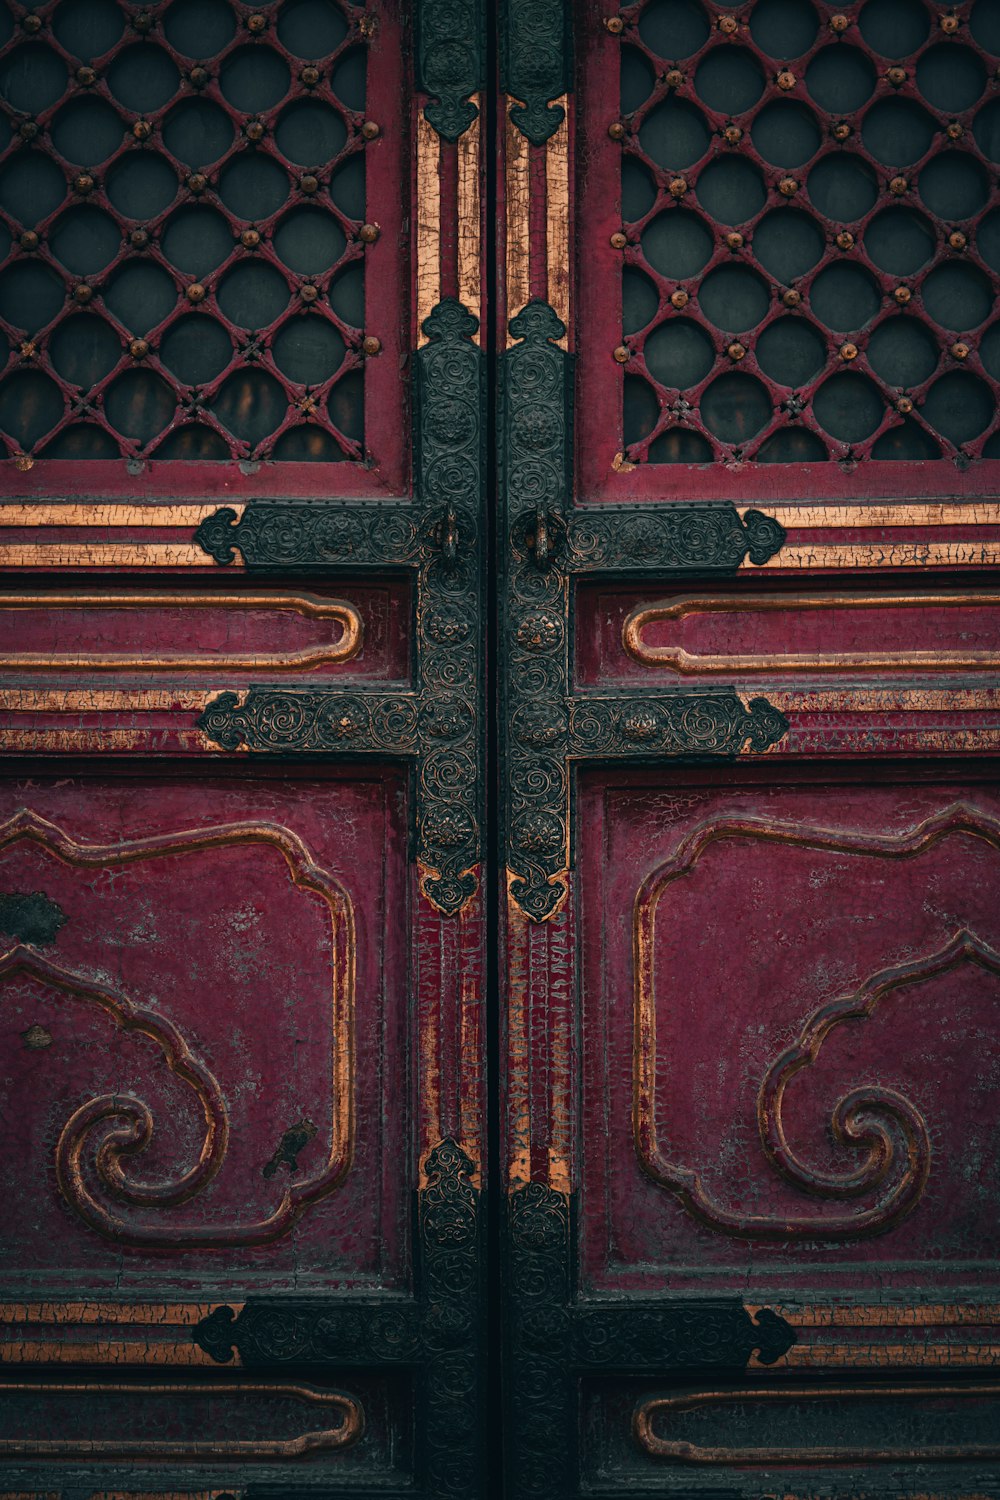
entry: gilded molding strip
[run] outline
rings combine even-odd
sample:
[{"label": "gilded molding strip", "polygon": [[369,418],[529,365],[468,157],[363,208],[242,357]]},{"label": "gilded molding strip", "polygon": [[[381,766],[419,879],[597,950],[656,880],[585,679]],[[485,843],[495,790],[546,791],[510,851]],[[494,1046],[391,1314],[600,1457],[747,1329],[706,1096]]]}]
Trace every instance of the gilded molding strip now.
[{"label": "gilded molding strip", "polygon": [[[570,258],[571,218],[571,198],[569,152],[569,96],[564,94],[554,104],[564,112],[564,118],[546,144],[546,250],[548,302],[568,331],[572,327],[571,297],[572,289]],[[563,348],[568,347],[568,332],[555,341]]]},{"label": "gilded molding strip", "polygon": [[1000,593],[942,594],[871,594],[847,592],[809,595],[759,594],[720,596],[688,596],[634,609],[623,623],[622,640],[626,652],[643,666],[665,669],[682,675],[701,673],[735,675],[773,671],[799,673],[818,672],[950,671],[995,672],[1000,666],[1000,651],[916,650],[897,652],[764,653],[751,655],[692,654],[680,646],[648,646],[642,636],[649,625],[664,621],[679,622],[694,616],[717,614],[748,616],[775,612],[808,613],[845,609],[874,610],[913,610],[963,608],[994,609],[1000,607]]},{"label": "gilded molding strip", "polygon": [[[96,1176],[110,1197],[134,1206],[162,1209],[188,1203],[211,1183],[225,1161],[229,1132],[228,1112],[215,1077],[191,1052],[184,1037],[169,1020],[40,956],[32,949],[16,945],[0,957],[0,975],[29,973],[60,991],[98,1006],[123,1030],[148,1036],[159,1044],[167,1067],[197,1093],[206,1129],[197,1163],[177,1181],[151,1184],[130,1178],[124,1168],[153,1134],[156,1124],[146,1103],[130,1095],[110,1095],[87,1100],[66,1120],[56,1145],[56,1179],[63,1198],[92,1229],[118,1243],[176,1248],[267,1244],[287,1233],[311,1205],[335,1191],[346,1175],[354,1156],[354,1013],[355,951],[353,908],[349,896],[336,877],[315,864],[304,842],[293,831],[274,824],[235,823],[103,845],[77,843],[63,829],[25,808],[0,827],[0,852],[24,839],[51,851],[67,864],[80,868],[113,868],[147,860],[217,848],[261,843],[279,851],[294,886],[324,899],[330,915],[331,963],[331,1147],[323,1169],[290,1183],[273,1213],[255,1224],[165,1228],[131,1224],[95,1198],[83,1162],[85,1146],[96,1141]],[[114,1135],[105,1135],[107,1120],[120,1122]]]},{"label": "gilded molding strip", "polygon": [[0,1454],[10,1459],[35,1460],[55,1459],[84,1461],[133,1460],[143,1459],[180,1462],[298,1459],[348,1446],[358,1440],[364,1431],[364,1410],[355,1398],[301,1384],[255,1382],[160,1382],[144,1380],[124,1382],[11,1381],[0,1377],[0,1397],[15,1395],[106,1395],[121,1400],[133,1396],[173,1401],[178,1397],[225,1397],[231,1400],[246,1395],[289,1399],[320,1410],[327,1418],[340,1414],[340,1423],[290,1439],[216,1439],[197,1441],[108,1438],[58,1439],[28,1438],[0,1439]]},{"label": "gilded molding strip", "polygon": [[992,1461],[1000,1458],[1000,1440],[984,1444],[932,1445],[916,1448],[881,1449],[870,1446],[768,1448],[764,1447],[710,1447],[661,1438],[652,1430],[655,1418],[714,1406],[739,1405],[750,1402],[760,1403],[890,1399],[925,1400],[943,1397],[962,1399],[1000,1399],[1000,1384],[955,1383],[945,1384],[798,1386],[699,1392],[647,1400],[637,1406],[633,1419],[633,1434],[637,1445],[652,1457],[678,1463],[708,1465],[801,1465],[958,1462]]},{"label": "gilded molding strip", "polygon": [[[190,528],[196,526],[217,508],[216,503],[166,504],[151,503],[142,505],[120,502],[81,503],[77,502],[41,501],[0,503],[0,528],[75,527],[110,529],[130,527],[149,528]],[[235,500],[232,504],[240,514],[246,506]]]},{"label": "gilded molding strip", "polygon": [[254,609],[273,611],[289,610],[308,620],[335,620],[342,626],[338,642],[285,652],[266,654],[205,654],[166,656],[119,653],[30,653],[0,654],[0,669],[47,671],[75,670],[98,671],[141,670],[214,670],[235,669],[288,671],[348,662],[360,652],[363,641],[363,622],[357,609],[347,602],[304,595],[185,593],[128,593],[89,594],[52,592],[37,594],[0,595],[0,615],[9,610],[45,609],[118,610],[184,609],[199,610],[214,609],[243,612]]},{"label": "gilded molding strip", "polygon": [[[510,112],[515,102],[507,99],[505,121],[505,304],[508,310],[507,348],[515,341],[509,327],[509,320],[526,306],[530,295],[529,211],[531,195],[529,175],[529,144],[511,120]],[[565,339],[566,333],[564,329],[558,337]]]},{"label": "gilded molding strip", "polygon": [[[478,316],[482,305],[482,213],[481,190],[481,146],[482,128],[480,115],[469,130],[464,133],[458,143],[457,225],[458,299],[464,306]],[[477,329],[472,336],[474,343],[481,343],[481,330]],[[480,97],[477,93],[472,100],[474,107],[480,110]],[[421,332],[421,342],[427,341]]]},{"label": "gilded molding strip", "polygon": [[441,143],[437,133],[421,112],[416,122],[416,193],[415,216],[416,304],[418,348],[429,340],[423,325],[441,298],[440,238],[441,230],[440,180],[439,173]]},{"label": "gilded molding strip", "polygon": [[1000,566],[1000,541],[972,540],[947,541],[922,540],[833,543],[822,542],[786,543],[779,554],[763,564],[764,568],[798,570],[873,568],[986,567]]},{"label": "gilded molding strip", "polygon": [[50,570],[57,569],[95,568],[103,570],[141,568],[164,570],[179,568],[196,568],[200,570],[211,566],[211,561],[196,544],[176,542],[141,542],[124,540],[108,542],[67,541],[0,544],[0,567],[8,569],[34,567]]},{"label": "gilded molding strip", "polygon": [[781,1178],[812,1199],[825,1199],[841,1206],[832,1214],[768,1215],[732,1210],[715,1199],[696,1170],[664,1154],[657,1112],[658,1083],[654,957],[655,926],[659,905],[669,885],[694,867],[706,849],[728,838],[892,859],[911,858],[955,833],[975,837],[1000,851],[1000,822],[959,801],[901,835],[872,836],[754,818],[706,820],[685,837],[669,860],[645,878],[637,894],[633,915],[634,972],[633,1135],[638,1162],[651,1179],[670,1191],[699,1222],[721,1233],[757,1240],[856,1240],[898,1224],[919,1204],[930,1172],[931,1152],[928,1127],[916,1106],[894,1090],[880,1085],[860,1086],[837,1100],[830,1124],[833,1139],[839,1146],[862,1143],[868,1148],[859,1167],[839,1174],[815,1169],[797,1157],[785,1135],[782,1114],[784,1091],[793,1076],[814,1062],[828,1033],[841,1023],[867,1020],[887,994],[969,962],[1000,975],[1000,955],[973,934],[960,929],[941,949],[869,976],[855,992],[829,1001],[807,1019],[798,1040],[770,1064],[756,1100],[758,1134],[765,1159]]}]

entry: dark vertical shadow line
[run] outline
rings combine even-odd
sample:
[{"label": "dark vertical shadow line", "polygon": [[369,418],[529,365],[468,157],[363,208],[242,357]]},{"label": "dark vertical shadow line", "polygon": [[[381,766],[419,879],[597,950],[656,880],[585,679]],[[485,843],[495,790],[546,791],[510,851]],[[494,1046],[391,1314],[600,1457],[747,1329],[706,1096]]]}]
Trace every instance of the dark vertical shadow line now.
[{"label": "dark vertical shadow line", "polygon": [[502,631],[498,615],[497,564],[502,541],[497,524],[499,503],[497,458],[498,238],[497,232],[499,80],[498,51],[499,3],[485,0],[487,40],[482,132],[485,173],[484,257],[487,313],[482,332],[487,368],[486,431],[486,588],[485,653],[486,731],[484,880],[486,892],[486,993],[487,1079],[486,1306],[488,1362],[486,1420],[487,1497],[499,1500],[503,1492],[503,1361],[501,1287],[502,1226],[501,1073],[502,1064],[500,908],[504,885],[499,819],[499,738],[500,734],[498,660]]}]

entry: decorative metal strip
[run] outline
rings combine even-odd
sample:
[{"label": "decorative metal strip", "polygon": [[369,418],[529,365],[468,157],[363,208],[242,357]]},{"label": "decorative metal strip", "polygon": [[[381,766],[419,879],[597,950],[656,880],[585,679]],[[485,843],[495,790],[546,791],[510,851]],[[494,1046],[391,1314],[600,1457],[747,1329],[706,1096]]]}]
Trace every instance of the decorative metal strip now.
[{"label": "decorative metal strip", "polygon": [[775,1364],[797,1340],[795,1330],[776,1313],[763,1307],[754,1315],[736,1298],[573,1305],[572,1198],[536,1181],[511,1192],[506,1203],[510,1272],[507,1318],[511,1366],[517,1373],[511,1387],[511,1464],[512,1494],[562,1496],[576,1492],[573,1467],[576,1444],[573,1376],[582,1371],[627,1374],[702,1372],[731,1377],[742,1374],[756,1354],[759,1364]]},{"label": "decorative metal strip", "polygon": [[485,79],[485,7],[482,0],[420,0],[416,7],[416,65],[418,89],[434,97],[424,108],[424,115],[442,139],[454,143],[478,117],[479,111],[469,97],[483,90]]},{"label": "decorative metal strip", "polygon": [[568,92],[572,83],[570,7],[562,0],[505,0],[502,10],[501,58],[502,90],[520,102],[511,107],[510,117],[532,145],[541,146],[557,131],[565,116],[565,108],[550,103]]},{"label": "decorative metal strip", "polygon": [[635,506],[606,518],[570,508],[571,359],[555,342],[566,331],[550,305],[535,298],[509,323],[516,342],[503,356],[500,385],[501,462],[505,547],[502,601],[504,640],[502,699],[506,729],[504,791],[510,896],[532,920],[545,920],[557,910],[567,891],[565,875],[572,862],[569,811],[573,760],[655,757],[732,759],[746,748],[762,754],[788,731],[788,720],[763,697],[746,703],[729,689],[612,696],[572,695],[569,654],[569,571],[619,569],[629,554],[637,571],[734,571],[747,554],[766,560],[780,544],[785,532],[766,516],[750,513],[741,521],[734,505],[673,506],[670,521]]},{"label": "decorative metal strip", "polygon": [[480,499],[483,487],[483,437],[484,363],[473,337],[479,321],[454,298],[440,302],[422,325],[429,341],[415,353],[416,505],[250,502],[240,518],[227,507],[202,520],[194,537],[222,566],[231,563],[238,547],[249,570],[414,569],[417,594],[417,686],[414,693],[254,687],[241,694],[225,692],[207,704],[198,727],[224,749],[270,754],[414,756],[417,765],[415,807],[416,843],[424,893],[443,914],[454,915],[476,890],[480,843],[482,736]]},{"label": "decorative metal strip", "polygon": [[421,1494],[470,1500],[482,1493],[482,1355],[480,1310],[483,1286],[483,1219],[481,1194],[473,1184],[477,1166],[454,1140],[441,1140],[424,1162],[427,1184],[417,1196],[419,1300],[376,1298],[341,1302],[322,1300],[249,1299],[237,1313],[230,1306],[217,1307],[192,1328],[193,1342],[219,1364],[231,1364],[236,1356],[244,1372],[272,1372],[290,1365],[322,1368],[372,1365],[420,1366],[418,1425]]}]

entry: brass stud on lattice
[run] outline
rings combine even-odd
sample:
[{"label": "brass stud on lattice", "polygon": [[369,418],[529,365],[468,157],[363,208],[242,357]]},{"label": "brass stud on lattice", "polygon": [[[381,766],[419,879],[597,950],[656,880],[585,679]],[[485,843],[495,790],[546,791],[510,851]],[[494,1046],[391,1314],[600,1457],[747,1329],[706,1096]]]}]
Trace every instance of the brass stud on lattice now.
[{"label": "brass stud on lattice", "polygon": [[686,179],[682,176],[677,176],[672,178],[668,185],[668,190],[671,196],[678,199],[684,196],[688,190],[688,184]]},{"label": "brass stud on lattice", "polygon": [[830,28],[833,32],[840,34],[846,31],[850,24],[849,18],[840,12],[831,17],[829,22]]},{"label": "brass stud on lattice", "polygon": [[897,88],[902,86],[907,81],[907,70],[900,66],[894,65],[887,70],[885,75],[888,81],[892,86]]},{"label": "brass stud on lattice", "polygon": [[362,138],[368,141],[376,139],[380,133],[380,127],[378,123],[372,120],[367,120],[362,124],[361,131]]},{"label": "brass stud on lattice", "polygon": [[36,34],[41,30],[42,24],[41,18],[34,14],[28,14],[23,19],[22,23],[24,30],[30,34]]},{"label": "brass stud on lattice", "polygon": [[726,234],[725,239],[728,248],[734,252],[742,248],[744,243],[744,237],[739,231],[731,231]]},{"label": "brass stud on lattice", "polygon": [[362,350],[366,357],[372,357],[376,356],[380,353],[382,348],[381,341],[375,336],[368,335],[364,338],[362,344]]},{"label": "brass stud on lattice", "polygon": [[910,288],[904,285],[896,286],[893,294],[896,302],[902,306],[908,304],[912,297],[912,292]]},{"label": "brass stud on lattice", "polygon": [[149,352],[149,345],[147,340],[143,338],[134,338],[129,345],[129,351],[132,358],[139,360],[145,357]]},{"label": "brass stud on lattice", "polygon": [[665,76],[665,81],[668,87],[672,89],[678,89],[684,84],[684,73],[679,69],[673,68],[668,70]]},{"label": "brass stud on lattice", "polygon": [[851,132],[851,127],[847,122],[839,121],[832,128],[832,134],[835,140],[842,142],[850,138]]},{"label": "brass stud on lattice", "polygon": [[731,146],[735,146],[742,140],[743,132],[741,128],[734,124],[730,124],[723,130],[723,137],[727,144]]},{"label": "brass stud on lattice", "polygon": [[952,345],[950,351],[952,355],[956,360],[963,361],[968,358],[970,351],[970,347],[962,341],[958,341]]},{"label": "brass stud on lattice", "polygon": [[135,30],[143,34],[147,34],[153,29],[154,23],[154,17],[148,12],[143,11],[138,13],[133,19],[132,23]]},{"label": "brass stud on lattice", "polygon": [[241,235],[241,242],[245,249],[253,251],[258,248],[261,242],[261,236],[259,231],[253,228],[246,228]]},{"label": "brass stud on lattice", "polygon": [[968,243],[967,236],[962,232],[957,230],[950,233],[948,237],[948,243],[951,249],[957,252],[964,251],[967,247]]},{"label": "brass stud on lattice", "polygon": [[87,196],[92,192],[95,186],[95,181],[92,175],[88,173],[80,173],[73,179],[73,188],[76,193],[82,196]]},{"label": "brass stud on lattice", "polygon": [[306,416],[313,416],[318,408],[318,404],[315,397],[307,394],[296,403],[298,407]]},{"label": "brass stud on lattice", "polygon": [[312,195],[316,193],[319,187],[319,180],[313,173],[307,173],[302,176],[299,184],[301,191],[307,195]]},{"label": "brass stud on lattice", "polygon": [[313,283],[305,283],[300,289],[300,294],[301,300],[307,304],[311,304],[317,301],[319,297],[319,290]]},{"label": "brass stud on lattice", "polygon": [[853,361],[857,356],[859,351],[856,345],[852,342],[846,342],[840,346],[839,355],[842,360],[848,362]]},{"label": "brass stud on lattice", "polygon": [[939,18],[939,24],[942,31],[947,35],[954,35],[958,30],[960,25],[960,21],[958,17],[954,15],[944,15]]},{"label": "brass stud on lattice", "polygon": [[901,396],[896,402],[896,408],[897,412],[905,416],[911,414],[914,408],[914,404],[911,398],[907,396]]},{"label": "brass stud on lattice", "polygon": [[32,341],[25,341],[20,344],[19,349],[19,353],[22,359],[29,360],[34,357],[36,350],[36,344]]},{"label": "brass stud on lattice", "polygon": [[955,141],[961,139],[964,133],[962,125],[957,122],[951,122],[946,128],[946,134],[950,140]]},{"label": "brass stud on lattice", "polygon": [[670,295],[670,304],[677,310],[683,309],[689,302],[689,294],[683,288],[678,288]]},{"label": "brass stud on lattice", "polygon": [[616,231],[610,235],[610,243],[611,247],[617,250],[623,250],[627,245],[627,236],[621,231]]},{"label": "brass stud on lattice", "polygon": [[793,196],[798,192],[799,186],[798,180],[791,176],[785,176],[779,180],[778,187],[780,193],[784,196],[789,197]]},{"label": "brass stud on lattice", "polygon": [[909,190],[909,183],[907,178],[901,175],[897,175],[892,178],[889,183],[889,189],[892,194],[896,196],[904,195]]},{"label": "brass stud on lattice", "polygon": [[197,195],[205,191],[208,184],[208,180],[204,173],[197,172],[189,175],[186,181],[186,185],[191,192]]},{"label": "brass stud on lattice", "polygon": [[85,65],[77,69],[75,75],[76,80],[81,86],[88,87],[92,85],[96,82],[97,76],[96,70],[91,66]]},{"label": "brass stud on lattice", "polygon": [[613,351],[613,359],[620,364],[626,364],[630,357],[630,350],[624,345],[619,345]]},{"label": "brass stud on lattice", "polygon": [[794,288],[788,288],[782,295],[782,301],[785,306],[791,308],[797,307],[801,304],[802,298],[801,292]]},{"label": "brass stud on lattice", "polygon": [[316,86],[320,80],[320,70],[314,66],[310,65],[302,69],[299,76],[302,83],[307,87],[311,88]]},{"label": "brass stud on lattice", "polygon": [[264,14],[258,12],[250,15],[247,20],[247,26],[249,31],[255,35],[259,35],[266,29],[267,23],[267,19]]},{"label": "brass stud on lattice", "polygon": [[789,91],[795,87],[797,79],[794,73],[791,70],[785,69],[778,73],[776,81],[779,88],[784,91]]},{"label": "brass stud on lattice", "polygon": [[205,87],[209,81],[209,73],[207,69],[200,65],[191,69],[188,78],[193,87],[197,89]]},{"label": "brass stud on lattice", "polygon": [[847,252],[854,248],[855,241],[853,234],[845,230],[841,230],[836,237],[836,245],[842,252]]},{"label": "brass stud on lattice", "polygon": [[742,361],[745,358],[747,351],[744,345],[738,341],[733,341],[727,347],[726,351],[729,359],[735,363]]},{"label": "brass stud on lattice", "polygon": [[21,249],[30,252],[36,250],[40,243],[38,234],[35,230],[26,231],[20,236],[19,243]]},{"label": "brass stud on lattice", "polygon": [[735,34],[738,29],[738,22],[736,18],[732,16],[725,15],[720,17],[717,22],[718,30],[724,34],[729,35]]},{"label": "brass stud on lattice", "polygon": [[204,300],[206,294],[206,290],[203,284],[196,282],[189,285],[186,289],[186,295],[189,301],[196,304]]},{"label": "brass stud on lattice", "polygon": [[22,140],[27,141],[34,140],[38,134],[38,126],[36,122],[28,120],[21,123],[18,129],[18,134]]},{"label": "brass stud on lattice", "polygon": [[266,126],[259,120],[254,119],[249,121],[245,127],[245,133],[248,139],[254,142],[258,142],[262,140],[266,133]]},{"label": "brass stud on lattice", "polygon": [[129,241],[132,247],[138,249],[143,249],[149,244],[149,234],[147,230],[143,228],[138,228],[131,231],[129,237]]},{"label": "brass stud on lattice", "polygon": [[624,124],[620,121],[612,121],[608,127],[608,134],[611,139],[620,141],[625,138],[626,130]]},{"label": "brass stud on lattice", "polygon": [[604,19],[604,25],[607,31],[614,35],[621,35],[624,29],[624,20],[619,16],[611,16]]},{"label": "brass stud on lattice", "polygon": [[73,290],[73,296],[75,301],[80,304],[84,304],[89,303],[93,295],[91,287],[85,283],[78,283]]},{"label": "brass stud on lattice", "polygon": [[138,120],[133,123],[132,130],[132,134],[135,139],[142,141],[148,139],[152,133],[152,127],[148,121],[144,120]]},{"label": "brass stud on lattice", "polygon": [[15,468],[21,472],[27,472],[33,467],[34,461],[32,457],[22,452],[17,452],[14,456],[14,460]]}]

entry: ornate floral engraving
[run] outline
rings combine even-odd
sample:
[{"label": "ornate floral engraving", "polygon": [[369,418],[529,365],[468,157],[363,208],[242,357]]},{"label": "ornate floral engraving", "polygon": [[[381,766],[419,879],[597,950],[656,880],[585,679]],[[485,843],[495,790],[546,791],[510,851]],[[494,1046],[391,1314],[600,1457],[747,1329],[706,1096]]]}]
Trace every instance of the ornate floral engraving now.
[{"label": "ornate floral engraving", "polygon": [[418,87],[435,98],[424,107],[425,117],[444,140],[454,143],[479,115],[469,97],[482,89],[485,65],[484,7],[481,0],[421,0],[416,9]]},{"label": "ornate floral engraving", "polygon": [[542,145],[556,132],[565,117],[565,108],[550,102],[567,92],[570,69],[570,26],[566,8],[561,0],[507,0],[503,10],[502,48],[503,90],[520,102],[511,108],[511,118],[532,145]]},{"label": "ornate floral engraving", "polygon": [[[787,720],[761,696],[747,704],[730,689],[678,692],[665,688],[652,696],[570,694],[568,572],[619,568],[625,555],[634,556],[634,568],[735,569],[749,552],[763,562],[781,542],[781,528],[765,516],[741,518],[733,505],[672,506],[672,519],[647,515],[648,507],[619,508],[606,518],[594,507],[570,509],[570,361],[554,341],[566,331],[551,307],[536,298],[511,321],[510,331],[519,342],[504,355],[500,382],[502,493],[505,507],[503,717],[507,730],[504,785],[507,852],[511,896],[531,919],[544,920],[557,909],[566,892],[565,873],[571,862],[569,814],[572,762],[585,759],[732,758],[744,750],[763,754],[787,732]],[[635,555],[628,548],[647,535],[650,542]],[[543,524],[548,539],[544,553],[537,544]]]},{"label": "ornate floral engraving", "polygon": [[746,558],[759,567],[779,552],[787,533],[774,518],[756,510],[747,510],[742,518],[732,502],[673,503],[659,507],[598,506],[577,509],[570,519],[564,565],[569,572],[655,573],[659,575],[696,571],[701,575],[732,574]]},{"label": "ornate floral engraving", "polygon": [[237,547],[251,569],[413,569],[417,592],[417,688],[414,693],[253,687],[244,694],[222,693],[207,706],[198,723],[205,734],[228,751],[244,746],[257,753],[410,756],[416,761],[415,822],[423,891],[441,912],[453,915],[476,890],[481,818],[481,765],[482,747],[480,498],[483,486],[483,430],[484,372],[481,353],[472,340],[479,322],[459,301],[449,298],[437,304],[423,325],[429,341],[416,354],[415,420],[416,506],[371,502],[319,503],[251,502],[239,519],[230,507],[216,512],[199,526],[195,540],[223,566],[233,561]]}]

